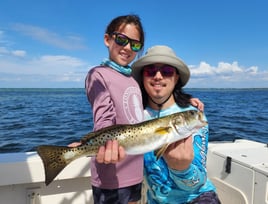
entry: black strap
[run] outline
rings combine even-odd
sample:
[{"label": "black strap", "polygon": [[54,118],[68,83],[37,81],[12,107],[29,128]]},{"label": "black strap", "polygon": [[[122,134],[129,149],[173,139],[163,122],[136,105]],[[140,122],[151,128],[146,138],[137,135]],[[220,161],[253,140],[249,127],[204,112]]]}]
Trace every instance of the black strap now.
[{"label": "black strap", "polygon": [[164,102],[160,103],[155,102],[150,96],[150,98],[152,102],[158,106],[159,110],[158,115],[158,119],[160,116],[160,112],[163,105],[164,104],[168,101],[172,94],[172,92],[169,96]]}]

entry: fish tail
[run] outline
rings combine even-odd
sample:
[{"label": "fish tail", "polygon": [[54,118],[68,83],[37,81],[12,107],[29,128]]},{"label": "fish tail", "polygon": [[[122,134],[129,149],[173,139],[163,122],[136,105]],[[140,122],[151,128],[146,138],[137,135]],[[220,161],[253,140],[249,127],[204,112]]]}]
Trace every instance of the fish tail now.
[{"label": "fish tail", "polygon": [[44,166],[45,172],[45,184],[48,185],[49,185],[58,174],[74,159],[70,158],[67,161],[64,157],[64,153],[65,153],[71,149],[73,148],[62,146],[42,145],[37,147],[37,152],[41,158]]}]

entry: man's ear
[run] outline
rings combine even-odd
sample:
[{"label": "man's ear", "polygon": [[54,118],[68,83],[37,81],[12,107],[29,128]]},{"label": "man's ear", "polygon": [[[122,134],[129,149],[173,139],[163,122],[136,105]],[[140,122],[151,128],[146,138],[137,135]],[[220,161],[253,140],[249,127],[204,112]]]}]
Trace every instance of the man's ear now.
[{"label": "man's ear", "polygon": [[177,78],[175,78],[176,82],[175,84],[177,84],[179,81],[180,77],[177,73],[175,77]]}]

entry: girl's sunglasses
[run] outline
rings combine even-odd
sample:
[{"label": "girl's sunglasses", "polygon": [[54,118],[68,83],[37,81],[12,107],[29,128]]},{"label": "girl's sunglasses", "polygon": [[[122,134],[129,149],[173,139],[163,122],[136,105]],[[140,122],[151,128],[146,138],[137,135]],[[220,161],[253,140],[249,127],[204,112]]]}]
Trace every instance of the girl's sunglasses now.
[{"label": "girl's sunglasses", "polygon": [[176,71],[176,68],[169,65],[164,65],[160,67],[159,67],[152,65],[148,65],[143,68],[143,75],[146,77],[154,77],[159,70],[161,74],[164,77],[172,77]]},{"label": "girl's sunglasses", "polygon": [[132,51],[137,52],[141,50],[143,45],[142,44],[140,41],[135,40],[131,39],[125,35],[117,32],[114,32],[111,34],[115,35],[115,40],[116,44],[120,45],[121,46],[126,46],[129,42],[130,44],[130,48],[131,46]]}]

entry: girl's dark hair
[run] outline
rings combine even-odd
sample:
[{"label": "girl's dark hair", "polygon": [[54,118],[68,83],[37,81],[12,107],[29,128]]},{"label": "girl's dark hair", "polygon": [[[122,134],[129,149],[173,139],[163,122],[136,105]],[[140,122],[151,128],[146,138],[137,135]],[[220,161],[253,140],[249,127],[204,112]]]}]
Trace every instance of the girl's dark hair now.
[{"label": "girl's dark hair", "polygon": [[[123,15],[115,18],[110,22],[106,29],[105,33],[109,35],[112,35],[113,32],[117,31],[122,24],[134,24],[137,28],[140,34],[140,41],[144,46],[145,36],[142,24],[140,19],[138,15]],[[143,50],[142,48],[141,50]]]},{"label": "girl's dark hair", "polygon": [[[182,88],[182,87],[180,79],[175,86],[173,92],[174,98],[176,103],[181,107],[186,107],[190,105],[190,100],[192,97],[192,95],[185,93],[184,92]],[[144,87],[143,83],[142,82],[141,89],[142,94],[143,108],[145,108],[147,106],[148,102],[148,97],[149,97]]]}]

